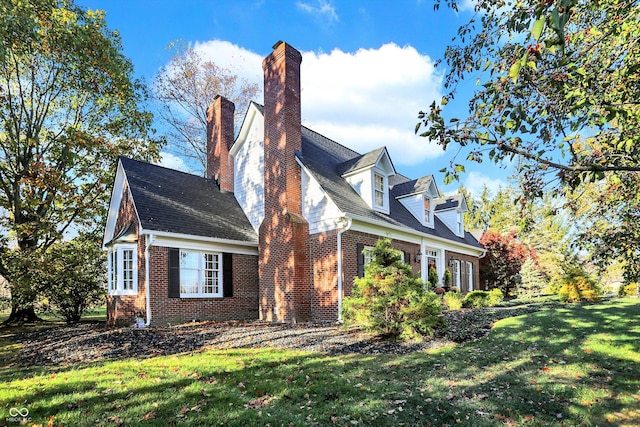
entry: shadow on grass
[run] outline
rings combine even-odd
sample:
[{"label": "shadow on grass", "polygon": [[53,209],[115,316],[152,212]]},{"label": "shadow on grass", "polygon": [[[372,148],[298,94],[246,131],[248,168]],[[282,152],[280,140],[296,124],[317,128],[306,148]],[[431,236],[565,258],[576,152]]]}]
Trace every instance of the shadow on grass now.
[{"label": "shadow on grass", "polygon": [[464,425],[485,426],[508,425],[640,425],[640,371],[638,302],[619,302],[551,309],[500,321],[489,336],[473,342],[428,352],[417,352],[406,355],[350,355],[334,356],[267,349],[253,350],[210,350],[190,355],[184,354],[55,368],[35,368],[13,377],[4,372],[0,393],[5,405],[24,404],[37,424],[54,415],[57,423],[68,425],[311,425]]}]

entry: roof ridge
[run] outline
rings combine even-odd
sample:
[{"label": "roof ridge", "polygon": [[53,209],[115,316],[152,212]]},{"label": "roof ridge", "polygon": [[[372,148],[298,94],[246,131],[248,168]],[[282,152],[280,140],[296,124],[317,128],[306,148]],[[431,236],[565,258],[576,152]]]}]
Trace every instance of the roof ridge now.
[{"label": "roof ridge", "polygon": [[209,180],[209,178],[193,173],[183,171],[151,162],[134,159],[124,156],[119,156],[119,159],[123,159],[129,161],[138,163],[150,166],[167,170],[176,173],[178,173],[205,180]]}]

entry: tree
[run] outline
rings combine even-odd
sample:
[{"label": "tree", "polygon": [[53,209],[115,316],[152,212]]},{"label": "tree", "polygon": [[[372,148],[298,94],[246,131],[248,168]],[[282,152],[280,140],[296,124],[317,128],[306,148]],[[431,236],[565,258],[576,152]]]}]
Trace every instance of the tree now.
[{"label": "tree", "polygon": [[521,243],[515,239],[515,233],[505,236],[489,229],[481,238],[480,243],[487,251],[486,256],[480,259],[480,280],[489,284],[490,288],[499,288],[505,295],[509,295],[515,288],[518,282],[521,268],[527,259],[535,255],[530,251]]},{"label": "tree", "polygon": [[640,281],[640,173],[631,172],[609,177],[597,185],[593,185],[586,191],[574,192],[572,201],[575,214],[586,225],[578,241],[581,247],[588,250],[594,262],[603,270],[609,265],[618,262],[622,264],[623,277],[626,284]]},{"label": "tree", "polygon": [[46,297],[55,310],[63,316],[67,323],[78,322],[86,310],[96,305],[104,303],[106,284],[104,273],[106,269],[106,257],[99,244],[86,235],[71,240],[54,244],[41,258],[40,262],[38,286],[41,290],[42,295]]},{"label": "tree", "polygon": [[548,285],[544,277],[536,263],[532,258],[528,258],[521,267],[520,274],[520,281],[516,288],[516,293],[519,298],[532,298],[541,295],[544,288]]},{"label": "tree", "polygon": [[[4,213],[1,220],[0,273],[9,280],[12,297],[12,311],[9,321],[35,317],[33,306],[36,294],[29,283],[21,279],[20,269],[7,264],[19,260],[28,262],[44,252],[70,230],[91,230],[99,226],[105,211],[117,157],[121,155],[149,159],[158,156],[158,144],[149,139],[152,115],[139,107],[146,99],[145,87],[133,78],[133,65],[123,56],[119,35],[107,28],[103,12],[84,9],[75,5],[73,0],[9,0],[0,4],[0,95],[0,209]],[[7,256],[11,245],[16,245],[18,256]]]},{"label": "tree", "polygon": [[441,303],[439,298],[435,293],[425,291],[423,282],[413,272],[410,266],[404,263],[401,251],[393,249],[390,238],[380,238],[374,247],[371,261],[366,267],[364,277],[355,279],[352,294],[343,301],[343,316],[346,323],[360,326],[370,331],[395,337],[399,336],[413,338],[421,334],[433,333],[434,329],[443,323],[439,316]]},{"label": "tree", "polygon": [[[586,182],[602,179],[605,174],[640,170],[640,85],[637,77],[640,63],[640,5],[636,0],[530,0],[510,1],[478,0],[475,4],[476,16],[458,30],[457,42],[446,49],[445,58],[448,69],[444,85],[450,90],[439,106],[435,101],[427,112],[420,112],[416,131],[447,148],[451,143],[467,148],[467,159],[480,162],[487,158],[497,163],[517,157],[522,160],[517,169],[523,180],[525,196],[540,197],[546,187],[561,194],[566,187],[575,188]],[[469,76],[478,82],[477,88],[470,102],[469,117],[445,119],[442,108],[454,97],[457,85]],[[444,179],[448,182],[464,170],[464,165],[453,162]],[[459,0],[445,0],[446,4],[457,10]],[[436,9],[443,2],[436,0]]]},{"label": "tree", "polygon": [[173,43],[171,46],[175,51],[168,64],[161,68],[154,81],[154,92],[161,105],[159,115],[169,128],[168,141],[180,155],[195,160],[206,170],[207,158],[206,154],[207,118],[207,110],[217,95],[221,95],[233,102],[236,107],[236,123],[244,114],[250,102],[260,90],[258,85],[247,81],[231,71],[203,58],[201,54],[192,47]]}]

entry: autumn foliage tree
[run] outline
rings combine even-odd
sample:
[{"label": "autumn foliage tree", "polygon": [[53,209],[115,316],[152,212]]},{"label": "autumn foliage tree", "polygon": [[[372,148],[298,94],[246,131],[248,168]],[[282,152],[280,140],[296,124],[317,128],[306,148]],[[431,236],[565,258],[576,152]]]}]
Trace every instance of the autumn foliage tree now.
[{"label": "autumn foliage tree", "polygon": [[195,160],[203,170],[206,170],[206,162],[207,110],[217,95],[224,96],[235,104],[236,119],[244,115],[250,102],[259,93],[259,86],[242,78],[231,70],[222,67],[204,57],[202,53],[190,46],[185,46],[180,43],[171,44],[174,53],[168,63],[162,67],[155,79],[153,89],[155,96],[160,103],[159,115],[168,128],[167,137],[169,144],[180,156]]},{"label": "autumn foliage tree", "polygon": [[490,288],[499,288],[505,296],[511,294],[519,282],[519,275],[522,267],[527,260],[535,255],[520,242],[515,237],[515,233],[504,235],[488,229],[483,235],[479,242],[487,252],[485,256],[480,259],[480,281],[483,283],[488,283]]},{"label": "autumn foliage tree", "polygon": [[[106,205],[117,157],[121,155],[149,159],[158,155],[157,146],[149,137],[152,115],[140,108],[146,97],[144,86],[133,79],[133,66],[121,53],[122,47],[118,33],[107,29],[103,12],[82,9],[71,0],[8,0],[0,3],[0,97],[0,209],[2,213],[0,227],[0,273],[8,279],[12,296],[11,321],[35,316],[33,305],[36,295],[31,285],[23,280],[21,265],[46,250],[70,230],[93,230],[100,226]],[[20,265],[6,265],[14,261]]]}]

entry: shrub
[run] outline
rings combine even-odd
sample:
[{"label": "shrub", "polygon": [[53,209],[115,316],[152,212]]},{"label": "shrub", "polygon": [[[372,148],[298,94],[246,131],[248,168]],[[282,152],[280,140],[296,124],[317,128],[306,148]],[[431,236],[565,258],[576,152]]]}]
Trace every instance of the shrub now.
[{"label": "shrub", "polygon": [[460,293],[456,292],[447,292],[444,296],[444,302],[446,307],[450,310],[461,310],[463,302],[463,297]]},{"label": "shrub", "polygon": [[404,319],[402,332],[399,338],[406,339],[414,339],[420,337],[420,335],[433,335],[436,330],[444,326],[444,320],[441,315],[441,306],[440,297],[433,292],[413,292],[408,297],[408,304],[401,308],[401,313]]},{"label": "shrub", "polygon": [[404,338],[412,338],[420,334],[431,334],[438,325],[442,324],[441,313],[441,304],[437,295],[424,290],[424,285],[420,278],[414,274],[410,266],[403,262],[402,253],[392,248],[390,238],[379,239],[373,250],[371,263],[367,265],[364,277],[355,279],[351,297],[343,299],[343,318],[346,324],[353,324],[375,333]]},{"label": "shrub", "polygon": [[452,274],[450,270],[449,269],[445,269],[443,276],[443,287],[446,288],[450,287],[450,286],[452,282]]},{"label": "shrub", "polygon": [[618,292],[619,296],[634,296],[638,295],[638,287],[639,287],[638,283],[629,283],[625,285],[621,285],[618,289]]},{"label": "shrub", "polygon": [[498,288],[495,288],[487,292],[489,296],[489,298],[488,296],[489,302],[488,300],[489,306],[496,306],[501,303],[504,299],[504,295],[502,291]]},{"label": "shrub", "polygon": [[438,280],[439,280],[437,271],[434,267],[430,266],[428,272],[428,280],[429,290],[432,290],[436,288],[438,284]]},{"label": "shrub", "polygon": [[463,301],[463,307],[468,308],[481,308],[490,306],[489,299],[489,293],[485,291],[479,290],[475,290],[467,293]]},{"label": "shrub", "polygon": [[584,270],[580,267],[571,267],[568,270],[563,279],[563,284],[558,294],[563,302],[569,302],[590,301],[592,302],[599,301],[602,293],[594,280],[590,278]]}]

